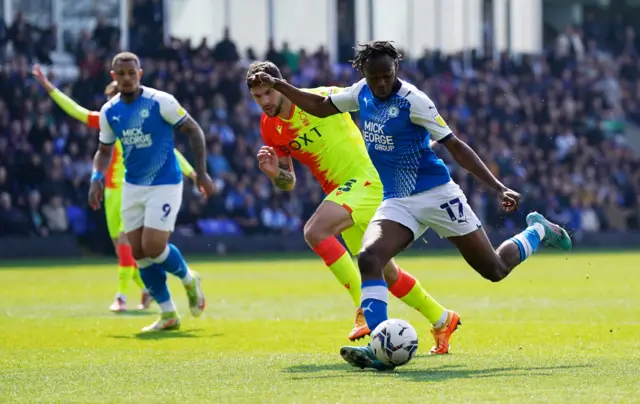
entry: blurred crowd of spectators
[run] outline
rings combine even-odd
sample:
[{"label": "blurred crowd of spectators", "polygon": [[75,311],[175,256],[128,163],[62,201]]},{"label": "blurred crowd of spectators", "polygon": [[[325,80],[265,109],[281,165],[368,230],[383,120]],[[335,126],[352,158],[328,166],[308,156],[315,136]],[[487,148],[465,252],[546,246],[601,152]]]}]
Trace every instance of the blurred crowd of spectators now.
[{"label": "blurred crowd of spectators", "polygon": [[[582,27],[567,27],[546,54],[517,57],[485,58],[478,54],[446,56],[429,52],[401,63],[401,76],[422,88],[433,100],[457,135],[471,144],[502,182],[522,193],[521,215],[503,216],[493,194],[456,166],[442,146],[435,150],[448,164],[486,228],[522,227],[523,215],[534,208],[577,232],[636,229],[640,227],[640,159],[627,147],[623,133],[626,119],[640,114],[640,61],[634,28],[614,24],[604,33],[588,18]],[[204,203],[192,187],[187,185],[177,231],[185,233],[233,234],[284,233],[298,232],[324,197],[320,187],[307,170],[297,166],[298,182],[293,192],[279,192],[257,168],[255,153],[262,144],[259,129],[260,110],[250,97],[244,79],[247,64],[257,58],[252,50],[240,53],[227,32],[223,40],[212,46],[173,39],[166,45],[152,38],[161,38],[153,11],[132,11],[136,22],[131,46],[143,56],[144,84],[172,93],[201,125],[207,136],[209,173],[221,186],[221,192]],[[52,45],[42,36],[31,37],[25,19],[18,19],[0,40],[2,49],[10,42],[18,56],[4,61],[0,73],[0,235],[48,235],[56,233],[90,234],[103,228],[102,212],[90,212],[86,202],[93,155],[97,147],[97,133],[62,114],[30,76],[31,62],[47,63]],[[101,22],[94,32],[82,35],[74,51],[81,76],[73,83],[53,82],[84,106],[97,111],[104,101],[103,90],[109,80],[110,58],[117,49],[118,30]],[[314,53],[271,46],[265,57],[279,65],[285,77],[298,86],[348,85],[360,79],[350,66],[332,66],[323,48]],[[177,134],[177,147],[192,161],[186,140]],[[137,7],[152,7],[158,2],[139,0]]]}]

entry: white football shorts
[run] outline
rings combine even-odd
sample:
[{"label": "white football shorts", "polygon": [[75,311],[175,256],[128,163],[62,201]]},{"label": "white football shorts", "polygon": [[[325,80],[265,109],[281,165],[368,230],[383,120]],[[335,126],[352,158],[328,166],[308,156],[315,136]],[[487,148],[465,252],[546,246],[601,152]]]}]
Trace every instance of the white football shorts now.
[{"label": "white football shorts", "polygon": [[386,220],[394,221],[410,229],[414,235],[414,240],[418,239],[428,228],[432,228],[441,238],[446,238],[466,235],[482,227],[481,223],[469,205],[461,188],[454,181],[448,183],[421,193],[401,198],[393,198],[384,200],[378,208],[371,222]]},{"label": "white football shorts", "polygon": [[124,229],[127,233],[140,228],[144,227],[171,232],[174,230],[176,220],[181,206],[183,186],[182,182],[178,184],[147,186],[135,185],[124,182],[122,193],[122,203],[121,212]]}]

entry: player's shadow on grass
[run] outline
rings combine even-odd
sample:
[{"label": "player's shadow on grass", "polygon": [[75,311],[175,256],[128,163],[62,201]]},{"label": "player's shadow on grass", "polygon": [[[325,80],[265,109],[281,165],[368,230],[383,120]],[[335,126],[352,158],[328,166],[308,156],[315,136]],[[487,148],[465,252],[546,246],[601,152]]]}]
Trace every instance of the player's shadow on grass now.
[{"label": "player's shadow on grass", "polygon": [[[395,371],[385,371],[381,372],[368,369],[364,370],[355,369],[344,362],[318,365],[310,364],[295,365],[284,369],[284,373],[296,374],[291,378],[295,380],[339,378],[358,376],[376,375],[376,377],[389,377],[409,379],[413,381],[423,381],[436,382],[454,379],[479,378],[502,377],[543,376],[552,376],[563,370],[591,367],[587,365],[564,365],[532,367],[523,366],[499,367],[479,369],[469,368],[462,364],[446,365],[437,367],[419,368],[410,367],[406,369],[400,368]],[[312,374],[339,371],[341,373],[319,374]]]},{"label": "player's shadow on grass", "polygon": [[133,311],[128,311],[113,313],[113,315],[120,317],[120,316],[125,317],[137,317],[152,316],[156,316],[159,314],[158,313],[150,311],[138,310],[131,310]]},{"label": "player's shadow on grass", "polygon": [[[353,369],[346,363],[330,363],[326,364],[303,364],[295,365],[287,367],[282,370],[283,373],[300,374],[306,374],[322,372],[331,371],[340,371],[349,370]],[[344,375],[336,375],[336,377],[341,377]]]},{"label": "player's shadow on grass", "polygon": [[211,338],[223,336],[221,333],[209,334],[202,334],[203,329],[190,329],[186,330],[165,331],[147,332],[140,332],[135,334],[125,335],[110,335],[109,338],[120,339],[154,340],[174,339],[189,338]]},{"label": "player's shadow on grass", "polygon": [[463,365],[447,365],[439,367],[425,369],[415,368],[402,369],[397,372],[380,372],[389,376],[391,376],[408,379],[412,381],[439,382],[454,379],[483,378],[491,378],[496,377],[503,378],[507,377],[540,376],[552,376],[556,375],[560,372],[571,369],[586,368],[590,365],[560,365],[538,366],[512,366],[485,368],[468,368]]}]

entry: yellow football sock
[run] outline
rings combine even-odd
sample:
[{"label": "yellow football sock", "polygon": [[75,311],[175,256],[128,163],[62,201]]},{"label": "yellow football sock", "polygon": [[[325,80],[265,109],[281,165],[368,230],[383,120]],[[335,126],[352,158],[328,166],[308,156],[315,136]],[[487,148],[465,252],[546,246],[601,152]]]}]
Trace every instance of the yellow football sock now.
[{"label": "yellow football sock", "polygon": [[118,272],[119,276],[119,281],[118,294],[125,296],[127,291],[129,282],[133,275],[134,267],[129,267],[119,266]]},{"label": "yellow football sock", "polygon": [[356,307],[360,307],[360,300],[361,290],[360,285],[361,281],[359,271],[351,257],[346,250],[335,237],[329,237],[321,242],[313,249],[316,254],[321,257],[337,279],[348,291]]},{"label": "yellow football sock", "polygon": [[360,307],[361,289],[360,285],[361,283],[360,273],[350,255],[345,251],[344,255],[343,255],[329,267],[329,268],[338,280],[348,291],[356,307]]},{"label": "yellow football sock", "polygon": [[398,269],[398,279],[389,289],[392,294],[409,306],[419,311],[433,325],[442,325],[446,319],[447,312],[444,307],[439,304],[434,298],[430,296],[422,286],[419,281],[410,274],[399,268]]},{"label": "yellow football sock", "polygon": [[146,288],[142,279],[140,275],[140,271],[136,268],[133,268],[132,278],[135,284],[142,290],[146,290]]}]

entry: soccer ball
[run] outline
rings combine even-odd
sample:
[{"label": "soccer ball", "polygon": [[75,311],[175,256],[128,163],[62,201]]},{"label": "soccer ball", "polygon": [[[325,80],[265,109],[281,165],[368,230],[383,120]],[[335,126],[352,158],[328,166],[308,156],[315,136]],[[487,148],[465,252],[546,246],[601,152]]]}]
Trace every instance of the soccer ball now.
[{"label": "soccer ball", "polygon": [[408,363],[418,349],[418,337],[415,329],[408,322],[398,319],[389,319],[377,326],[371,335],[371,347],[377,359],[386,365],[401,366]]}]

